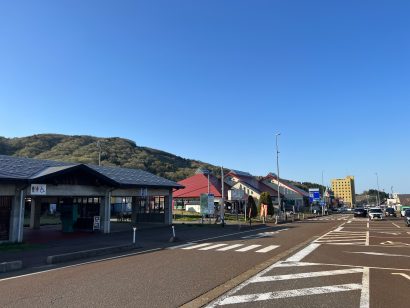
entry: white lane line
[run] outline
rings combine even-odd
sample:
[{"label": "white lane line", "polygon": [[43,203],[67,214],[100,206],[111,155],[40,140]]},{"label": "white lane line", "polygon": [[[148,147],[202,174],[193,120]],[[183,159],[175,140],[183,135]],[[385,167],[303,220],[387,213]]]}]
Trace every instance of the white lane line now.
[{"label": "white lane line", "polygon": [[213,244],[214,243],[202,243],[204,244],[199,244],[183,248],[181,249],[185,250],[189,250],[198,248],[206,246]]},{"label": "white lane line", "polygon": [[197,250],[204,251],[209,250],[217,248],[224,246],[226,246],[229,244],[214,244],[216,245],[209,246],[202,248],[201,248]]},{"label": "white lane line", "polygon": [[320,240],[324,240],[339,239],[343,239],[360,238],[365,238],[368,236],[366,235],[353,235],[351,236],[328,236],[320,238]]},{"label": "white lane line", "polygon": [[369,283],[370,279],[369,278],[370,272],[369,267],[364,267],[363,269],[362,284],[362,288],[360,302],[360,308],[368,308],[369,306],[370,296],[369,287],[370,287]]},{"label": "white lane line", "polygon": [[262,249],[255,251],[258,253],[265,253],[275,249],[279,247],[278,245],[271,245],[269,246],[268,246]]},{"label": "white lane line", "polygon": [[194,244],[196,243],[190,242],[188,243],[179,245],[166,248],[168,250],[173,250],[178,249],[189,246]]},{"label": "white lane line", "polygon": [[321,245],[319,244],[313,243],[309,245],[286,260],[288,262],[296,261],[300,261],[310,254],[311,253]]},{"label": "white lane line", "polygon": [[391,223],[398,228],[402,229],[401,228],[401,227],[395,223]]},{"label": "white lane line", "polygon": [[370,225],[369,227],[369,222],[367,222],[367,229],[369,229]]},{"label": "white lane line", "polygon": [[372,252],[362,252],[358,251],[360,252],[347,252],[345,253],[359,254],[372,255],[379,256],[383,256],[400,257],[405,257],[410,258],[410,255],[393,254],[384,253]]},{"label": "white lane line", "polygon": [[290,298],[295,297],[315,295],[351,291],[358,290],[362,289],[361,284],[355,284],[353,283],[351,284],[338,285],[319,287],[298,289],[274,292],[260,293],[259,294],[241,295],[229,297],[220,302],[219,305],[238,304],[243,303],[247,303],[257,301],[263,301],[275,299]]},{"label": "white lane line", "polygon": [[392,275],[399,275],[409,280],[410,280],[410,276],[406,274],[402,273],[392,273]]},{"label": "white lane line", "polygon": [[369,246],[370,238],[370,233],[368,230],[366,233],[366,244],[364,245]]},{"label": "white lane line", "polygon": [[319,263],[300,262],[291,262],[283,261],[276,265],[275,267],[279,268],[288,267],[299,267],[308,266],[312,266],[323,265]]},{"label": "white lane line", "polygon": [[315,241],[316,243],[327,242],[338,242],[355,241],[353,242],[361,241],[365,241],[365,238],[345,238],[343,239],[319,239]]},{"label": "white lane line", "polygon": [[245,252],[261,246],[262,245],[252,245],[248,246],[234,251],[241,252]]},{"label": "white lane line", "polygon": [[252,283],[264,282],[279,281],[286,280],[299,279],[319,277],[348,274],[361,273],[363,272],[363,269],[357,268],[354,268],[350,269],[335,270],[327,271],[323,271],[303,273],[287,274],[283,275],[271,276],[267,276],[257,277],[251,280]]},{"label": "white lane line", "polygon": [[218,249],[216,250],[219,251],[226,251],[239,247],[245,245],[243,244],[234,244],[232,245]]},{"label": "white lane line", "polygon": [[84,262],[76,264],[65,266],[60,267],[43,271],[26,274],[0,279],[0,282],[26,277],[37,275],[54,271],[65,269],[77,267],[84,265],[92,264],[102,262],[114,260],[126,257],[135,256],[141,254],[152,252],[154,252],[162,250],[162,248],[153,248],[155,249],[151,249],[143,251],[132,253],[125,254],[107,258]]},{"label": "white lane line", "polygon": [[346,222],[349,224],[353,222],[350,220]]}]

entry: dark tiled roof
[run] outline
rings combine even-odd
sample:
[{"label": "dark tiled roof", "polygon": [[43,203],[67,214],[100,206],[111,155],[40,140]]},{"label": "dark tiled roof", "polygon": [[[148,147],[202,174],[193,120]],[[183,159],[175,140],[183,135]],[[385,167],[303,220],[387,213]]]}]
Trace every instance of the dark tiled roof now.
[{"label": "dark tiled roof", "polygon": [[100,166],[79,164],[36,159],[24,158],[10,156],[0,155],[0,180],[24,180],[28,181],[58,172],[77,166],[84,166],[84,168],[88,168],[101,175],[108,178],[120,186],[144,186],[174,188],[181,188],[181,185],[175,182],[163,178],[142,170]]}]

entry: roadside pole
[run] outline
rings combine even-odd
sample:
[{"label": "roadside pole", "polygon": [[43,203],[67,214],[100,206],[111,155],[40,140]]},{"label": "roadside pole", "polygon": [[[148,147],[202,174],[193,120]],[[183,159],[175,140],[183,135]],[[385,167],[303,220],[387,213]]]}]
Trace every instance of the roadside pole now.
[{"label": "roadside pole", "polygon": [[221,187],[222,193],[221,191],[222,201],[220,207],[220,215],[222,227],[224,227],[225,222],[224,221],[224,214],[225,210],[224,203],[225,196],[224,195],[224,175],[223,166],[221,166]]},{"label": "roadside pole", "polygon": [[136,229],[137,229],[134,225],[133,230],[133,243],[135,246],[136,240]]}]

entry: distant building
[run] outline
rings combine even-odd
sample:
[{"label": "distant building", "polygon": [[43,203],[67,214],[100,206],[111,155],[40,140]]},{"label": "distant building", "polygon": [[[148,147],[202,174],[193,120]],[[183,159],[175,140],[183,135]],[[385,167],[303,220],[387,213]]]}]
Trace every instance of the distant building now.
[{"label": "distant building", "polygon": [[294,206],[298,209],[309,204],[309,193],[306,191],[297,187],[286,180],[280,179],[279,180],[280,185],[278,185],[277,175],[273,173],[270,173],[262,179],[263,183],[277,191],[279,186],[281,194],[283,194],[286,204],[290,206]]},{"label": "distant building", "polygon": [[342,201],[344,205],[347,205],[351,207],[355,204],[356,200],[355,199],[355,187],[354,176],[347,176],[346,178],[342,179],[333,179],[331,183],[332,185],[332,190],[334,193],[335,198],[339,199],[339,201]]},{"label": "distant building", "polygon": [[[190,177],[185,179],[177,183],[185,187],[179,190],[175,190],[173,195],[174,197],[174,208],[188,211],[193,212],[200,212],[200,198],[201,194],[208,194],[208,183],[209,185],[209,193],[214,195],[215,199],[214,198],[215,203],[219,203],[222,196],[222,188],[221,181],[211,174],[209,174],[209,183],[208,180],[208,174],[205,174],[206,170],[199,170],[196,174]],[[225,185],[225,199],[227,195],[227,191],[228,187]]]}]

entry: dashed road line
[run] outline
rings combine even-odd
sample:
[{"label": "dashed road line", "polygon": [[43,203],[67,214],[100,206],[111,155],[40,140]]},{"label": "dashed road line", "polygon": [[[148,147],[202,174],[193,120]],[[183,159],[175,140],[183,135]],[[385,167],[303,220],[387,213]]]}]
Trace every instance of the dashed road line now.
[{"label": "dashed road line", "polygon": [[312,243],[286,260],[287,261],[289,262],[300,261],[303,259],[315,250],[321,245],[316,243]]}]

